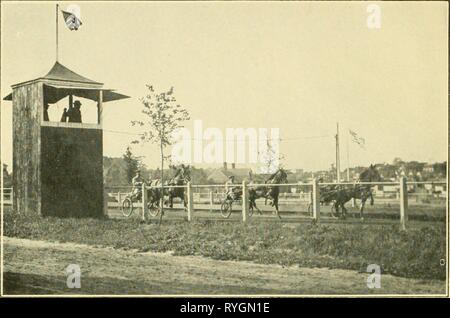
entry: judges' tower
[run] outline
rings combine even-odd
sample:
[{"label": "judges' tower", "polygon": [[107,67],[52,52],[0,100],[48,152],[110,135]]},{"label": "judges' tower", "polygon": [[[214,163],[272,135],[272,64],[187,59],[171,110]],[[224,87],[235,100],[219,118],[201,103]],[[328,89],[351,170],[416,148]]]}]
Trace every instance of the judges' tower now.
[{"label": "judges' tower", "polygon": [[[5,97],[4,100],[11,100],[13,107],[13,166],[14,210],[19,213],[37,213],[44,216],[63,216],[98,217],[103,215],[103,183],[102,110],[106,102],[123,99],[129,97],[104,88],[103,84],[86,78],[70,70],[57,61],[47,75],[36,79],[12,85],[12,93]],[[74,96],[94,101],[97,109],[97,123],[81,123],[52,121],[48,120],[46,105],[54,104],[64,98],[69,97],[69,104],[73,103]],[[61,118],[49,118],[57,121]]]}]

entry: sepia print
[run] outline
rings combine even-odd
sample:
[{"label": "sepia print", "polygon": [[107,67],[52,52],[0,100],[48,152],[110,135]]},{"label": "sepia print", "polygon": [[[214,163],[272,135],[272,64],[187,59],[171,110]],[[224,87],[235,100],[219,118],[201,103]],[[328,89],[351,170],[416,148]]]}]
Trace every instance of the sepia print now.
[{"label": "sepia print", "polygon": [[[226,1],[162,2],[25,2],[1,1],[1,77],[2,245],[1,296],[253,296],[291,297],[420,296],[448,297],[448,199],[447,176],[448,130],[448,2],[288,2]],[[221,307],[185,301],[178,312],[269,312],[269,303],[226,303]]]}]

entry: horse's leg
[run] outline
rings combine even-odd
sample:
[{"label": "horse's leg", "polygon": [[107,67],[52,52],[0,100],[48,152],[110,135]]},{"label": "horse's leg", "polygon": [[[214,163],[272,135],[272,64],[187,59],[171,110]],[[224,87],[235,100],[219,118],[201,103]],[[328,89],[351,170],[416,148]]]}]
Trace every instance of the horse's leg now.
[{"label": "horse's leg", "polygon": [[341,217],[342,212],[341,212],[342,210],[340,208],[340,202],[337,200],[335,204],[336,215],[337,217]]},{"label": "horse's leg", "polygon": [[262,213],[258,207],[257,207],[256,203],[257,195],[255,195],[250,198],[250,208],[253,209],[251,210],[256,209],[261,216]]},{"label": "horse's leg", "polygon": [[262,215],[263,214],[261,210],[257,207],[256,202],[256,198],[253,203],[254,203],[254,206],[260,215]]},{"label": "horse's leg", "polygon": [[185,210],[186,212],[187,210],[187,200],[188,202],[187,193],[185,192],[183,192],[182,197],[183,203]]},{"label": "horse's leg", "polygon": [[347,209],[345,207],[345,202],[342,202],[341,206],[342,208],[342,214],[344,220],[346,217]]},{"label": "horse's leg", "polygon": [[331,202],[330,211],[331,211],[331,215],[332,217],[336,217],[336,202]]},{"label": "horse's leg", "polygon": [[254,198],[250,198],[249,201],[249,208],[252,212],[254,209],[255,207],[256,209],[256,204]]},{"label": "horse's leg", "polygon": [[170,193],[169,194],[169,204],[170,208],[173,208],[173,201],[174,195]]},{"label": "horse's leg", "polygon": [[362,220],[364,219],[363,215],[363,211],[365,203],[367,199],[368,198],[364,195],[362,196],[361,197],[360,213],[360,219]]},{"label": "horse's leg", "polygon": [[279,219],[281,219],[280,212],[279,214],[278,199],[278,195],[276,195],[276,197],[274,199],[274,204],[276,212],[276,216],[277,215]]}]

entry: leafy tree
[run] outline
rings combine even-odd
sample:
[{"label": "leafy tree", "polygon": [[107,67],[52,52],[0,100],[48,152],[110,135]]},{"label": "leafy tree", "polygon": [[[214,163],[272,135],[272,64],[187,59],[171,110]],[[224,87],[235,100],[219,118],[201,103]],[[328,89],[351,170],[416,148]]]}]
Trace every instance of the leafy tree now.
[{"label": "leafy tree", "polygon": [[137,171],[140,167],[140,158],[134,156],[131,150],[131,146],[128,146],[123,156],[123,160],[125,161],[126,167],[127,183],[131,184],[133,178],[136,174]]},{"label": "leafy tree", "polygon": [[[171,136],[174,131],[183,127],[182,122],[190,119],[188,111],[177,102],[174,93],[173,86],[170,90],[163,92],[156,92],[152,85],[146,85],[148,92],[146,96],[140,99],[143,105],[142,113],[145,119],[130,122],[134,125],[145,127],[145,131],[140,134],[140,138],[132,143],[154,143],[159,144],[161,163],[160,176],[162,191],[164,183],[164,163],[168,158],[164,153],[165,148],[172,144]],[[160,208],[163,209],[162,203]]]},{"label": "leafy tree", "polygon": [[446,175],[447,167],[447,163],[445,162],[441,162],[443,163],[434,163],[433,166],[434,173],[435,177],[440,178],[445,177]]},{"label": "leafy tree", "polygon": [[204,170],[205,169],[192,167],[190,172],[191,176],[193,182],[197,184],[209,184],[208,175]]},{"label": "leafy tree", "polygon": [[284,155],[279,153],[279,148],[274,145],[272,141],[267,138],[266,140],[266,144],[264,149],[258,152],[260,157],[261,163],[262,163],[261,172],[266,173],[273,173],[281,167],[281,162],[284,158]]},{"label": "leafy tree", "polygon": [[404,162],[401,158],[397,157],[395,159],[394,157],[393,164],[393,165],[399,167],[397,166],[401,166]]}]

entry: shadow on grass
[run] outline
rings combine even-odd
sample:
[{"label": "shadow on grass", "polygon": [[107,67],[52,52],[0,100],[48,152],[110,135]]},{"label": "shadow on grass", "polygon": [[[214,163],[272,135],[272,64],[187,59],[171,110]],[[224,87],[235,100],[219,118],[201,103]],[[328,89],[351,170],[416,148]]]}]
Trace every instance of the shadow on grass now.
[{"label": "shadow on grass", "polygon": [[[153,295],[176,294],[184,295],[195,294],[209,295],[220,294],[276,294],[281,292],[278,290],[274,290],[241,286],[224,285],[186,284],[172,284],[160,283],[153,281],[152,283],[120,279],[109,277],[81,277],[81,289],[71,289],[66,286],[66,276],[57,276],[28,274],[9,272],[4,272],[4,294],[7,295],[109,295]],[[282,293],[294,294],[296,292],[287,290]]]}]

